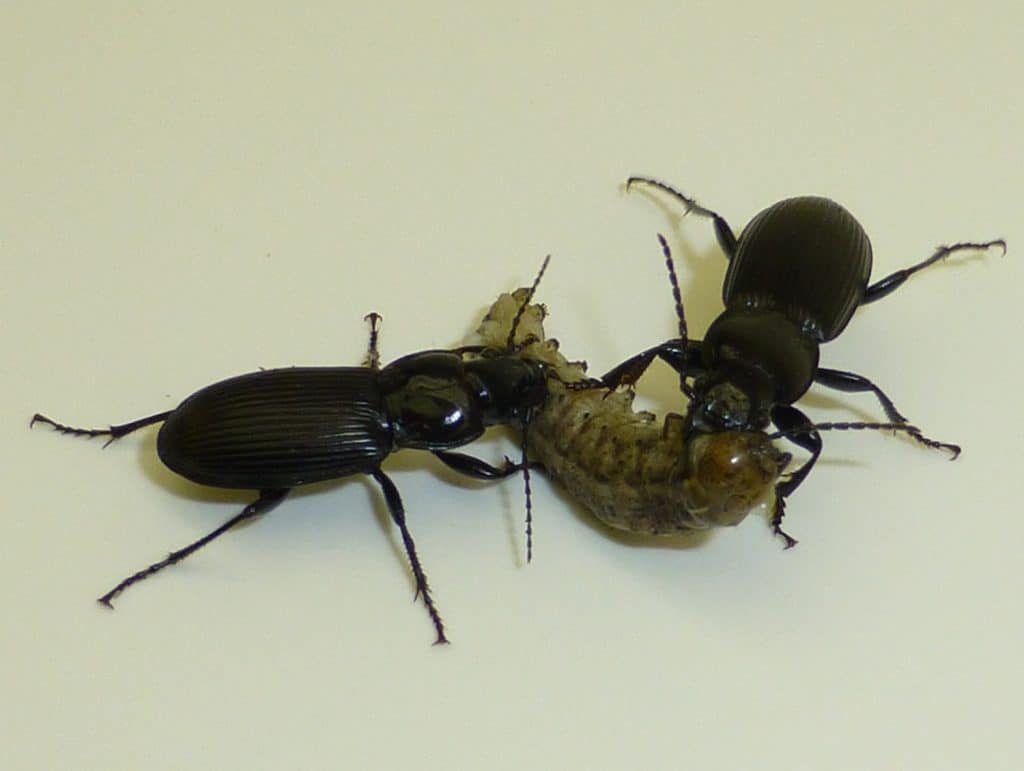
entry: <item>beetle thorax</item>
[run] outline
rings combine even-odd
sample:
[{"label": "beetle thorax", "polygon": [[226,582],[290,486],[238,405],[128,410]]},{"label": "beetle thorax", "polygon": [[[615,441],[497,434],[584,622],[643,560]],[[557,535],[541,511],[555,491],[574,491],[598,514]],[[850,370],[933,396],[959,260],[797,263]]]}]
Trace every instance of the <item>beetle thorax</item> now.
[{"label": "beetle thorax", "polygon": [[702,390],[709,392],[721,383],[730,383],[744,393],[750,402],[750,416],[747,424],[730,424],[729,428],[760,427],[767,424],[767,410],[771,404],[788,404],[797,400],[810,386],[817,368],[819,351],[817,340],[806,334],[800,325],[783,312],[773,309],[730,308],[721,314],[710,327],[704,341],[703,357],[707,376],[703,390],[700,383],[696,385],[699,396]]}]

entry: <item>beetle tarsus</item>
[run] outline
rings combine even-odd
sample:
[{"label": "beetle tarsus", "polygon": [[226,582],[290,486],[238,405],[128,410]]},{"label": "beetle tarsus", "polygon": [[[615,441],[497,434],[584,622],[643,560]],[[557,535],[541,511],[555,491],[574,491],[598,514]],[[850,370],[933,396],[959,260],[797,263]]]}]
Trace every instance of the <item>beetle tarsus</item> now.
[{"label": "beetle tarsus", "polygon": [[90,438],[105,436],[111,437],[103,445],[104,449],[114,441],[143,427],[165,420],[171,414],[170,410],[153,415],[123,424],[112,425],[105,429],[87,429],[75,427],[59,423],[39,413],[35,414],[30,422],[30,428],[37,422],[45,423],[60,433],[75,436],[83,436]]},{"label": "beetle tarsus", "polygon": [[998,245],[1001,249],[1003,257],[1006,253],[1006,242],[1002,238],[986,242],[962,242],[937,247],[931,256],[907,268],[896,271],[891,274],[868,286],[864,292],[864,297],[861,304],[866,304],[883,298],[900,286],[914,274],[960,251],[987,250]]},{"label": "beetle tarsus", "polygon": [[99,602],[112,608],[112,599],[136,583],[182,560],[229,530],[242,521],[254,518],[268,511],[278,504],[289,493],[288,489],[261,491],[260,496],[257,500],[245,507],[241,513],[230,519],[210,533],[181,549],[170,553],[167,557],[127,577],[98,599]]},{"label": "beetle tarsus", "polygon": [[785,501],[782,495],[777,497],[775,510],[770,523],[774,534],[780,537],[784,540],[784,549],[790,549],[797,545],[798,541],[782,529],[781,523],[785,515]]},{"label": "beetle tarsus", "polygon": [[370,323],[370,333],[367,354],[363,361],[363,365],[377,371],[380,367],[380,356],[378,348],[379,325],[383,318],[382,315],[376,312],[370,312],[364,316],[364,320]]},{"label": "beetle tarsus", "polygon": [[34,426],[37,422],[51,426],[53,430],[63,434],[77,436],[84,436],[88,438],[93,438],[99,436],[112,435],[113,431],[113,426],[106,429],[88,429],[71,426],[57,422],[37,412],[32,418],[30,422],[30,428]]},{"label": "beetle tarsus", "polygon": [[431,595],[427,578],[418,557],[413,539],[406,523],[404,505],[398,490],[391,479],[380,468],[370,472],[381,488],[393,521],[399,529],[414,578],[416,587],[414,601],[421,597],[438,634],[435,644],[447,642],[443,622],[435,606]]},{"label": "beetle tarsus", "polygon": [[958,458],[961,453],[962,449],[959,445],[951,443],[942,442],[928,438],[918,430],[909,430],[905,432],[917,442],[929,448],[950,453],[950,460],[954,460]]}]

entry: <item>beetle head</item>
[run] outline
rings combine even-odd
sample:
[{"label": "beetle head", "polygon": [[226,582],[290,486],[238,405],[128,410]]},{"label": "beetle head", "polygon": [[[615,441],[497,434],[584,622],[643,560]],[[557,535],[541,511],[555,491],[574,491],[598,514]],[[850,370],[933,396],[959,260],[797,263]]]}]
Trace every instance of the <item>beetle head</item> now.
[{"label": "beetle head", "polygon": [[485,425],[507,424],[524,419],[531,410],[542,405],[548,395],[547,366],[538,361],[512,356],[497,356],[490,358],[486,357],[466,362],[466,371]]},{"label": "beetle head", "polygon": [[769,424],[769,412],[773,397],[770,379],[762,372],[755,368],[727,367],[697,379],[694,385],[695,398],[690,407],[690,422],[696,430],[704,432],[732,431],[763,428]]}]

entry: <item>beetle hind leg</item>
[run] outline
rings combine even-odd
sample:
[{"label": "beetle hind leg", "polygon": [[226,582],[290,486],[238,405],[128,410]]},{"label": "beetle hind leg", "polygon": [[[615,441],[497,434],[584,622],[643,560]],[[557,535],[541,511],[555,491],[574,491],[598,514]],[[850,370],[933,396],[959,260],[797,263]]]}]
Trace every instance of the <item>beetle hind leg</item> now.
[{"label": "beetle hind leg", "polygon": [[435,628],[437,637],[434,644],[448,644],[443,623],[433,601],[426,576],[417,555],[414,542],[406,523],[404,506],[397,488],[389,477],[381,469],[369,472],[381,487],[392,519],[399,528],[408,559],[413,573],[416,586],[416,597],[422,597],[428,613]]},{"label": "beetle hind leg", "polygon": [[173,411],[166,411],[123,424],[117,425],[112,425],[105,429],[89,429],[74,427],[59,423],[39,413],[35,414],[30,422],[30,427],[34,426],[37,422],[49,425],[58,432],[75,436],[85,436],[89,438],[100,436],[109,436],[108,441],[104,444],[104,448],[115,440],[146,426],[164,421]]},{"label": "beetle hind leg", "polygon": [[113,598],[134,584],[182,560],[229,530],[241,522],[258,516],[268,511],[282,501],[289,491],[288,489],[261,491],[259,498],[247,506],[241,513],[230,519],[212,532],[183,548],[170,553],[166,558],[153,564],[146,568],[131,575],[123,580],[107,593],[98,598],[98,602],[111,608]]}]

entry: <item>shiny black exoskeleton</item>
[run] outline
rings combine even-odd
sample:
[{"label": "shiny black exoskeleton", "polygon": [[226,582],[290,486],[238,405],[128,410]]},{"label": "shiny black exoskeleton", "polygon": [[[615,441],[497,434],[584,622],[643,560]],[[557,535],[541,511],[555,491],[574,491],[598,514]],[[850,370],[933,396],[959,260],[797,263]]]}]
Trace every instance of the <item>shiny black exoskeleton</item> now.
[{"label": "shiny black exoskeleton", "polygon": [[214,487],[259,490],[259,497],[240,513],[204,537],[125,579],[98,600],[109,607],[113,598],[129,586],[181,560],[241,522],[267,512],[283,500],[293,487],[358,474],[371,475],[382,488],[391,517],[399,529],[415,580],[417,594],[422,596],[440,643],[448,642],[406,522],[404,508],[398,489],[380,465],[395,450],[410,448],[430,451],[451,468],[475,478],[494,479],[527,470],[525,462],[498,468],[472,456],[450,451],[480,438],[486,427],[500,424],[527,425],[533,411],[542,405],[548,393],[546,367],[542,363],[499,352],[475,348],[424,351],[405,356],[377,370],[376,317],[374,313],[367,367],[298,367],[254,372],[209,385],[186,399],[175,409],[104,429],[82,429],[60,424],[38,413],[32,418],[68,434],[109,437],[108,443],[145,426],[162,422],[157,438],[158,456],[169,469],[194,482]]},{"label": "shiny black exoskeleton", "polygon": [[[889,398],[876,384],[856,373],[819,367],[819,346],[842,333],[857,308],[887,296],[915,273],[957,251],[1006,245],[1002,240],[941,247],[927,259],[870,284],[872,253],[870,240],[859,222],[842,206],[824,197],[798,197],[776,203],[756,215],[737,238],[724,218],[662,182],[635,176],[626,183],[650,185],[679,199],[689,212],[712,219],[719,243],[730,262],[723,286],[724,311],[711,325],[702,341],[688,339],[685,322],[680,315],[680,336],[634,356],[603,377],[609,388],[634,382],[656,356],[664,360],[680,373],[682,389],[691,397],[687,418],[691,431],[762,430],[771,422],[812,455],[809,461],[778,486],[780,497],[775,526],[791,546],[794,542],[777,527],[783,515],[783,500],[805,479],[820,454],[822,445],[818,432],[800,430],[811,421],[793,405],[814,383],[845,392],[873,392],[892,423],[908,423]],[[960,447],[928,439],[915,429],[906,432],[925,445],[959,454]]]}]

